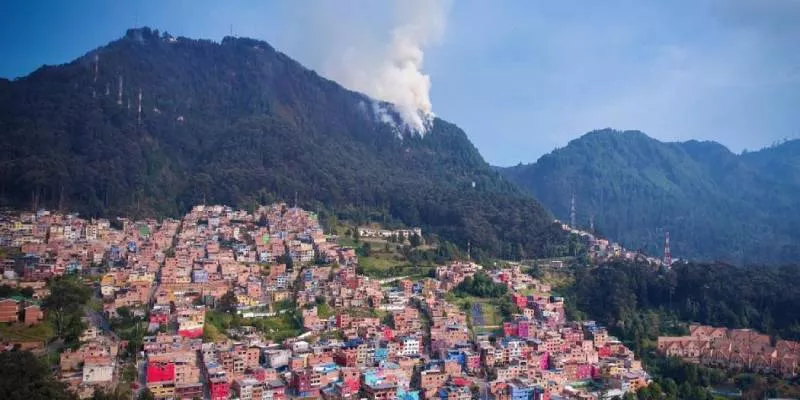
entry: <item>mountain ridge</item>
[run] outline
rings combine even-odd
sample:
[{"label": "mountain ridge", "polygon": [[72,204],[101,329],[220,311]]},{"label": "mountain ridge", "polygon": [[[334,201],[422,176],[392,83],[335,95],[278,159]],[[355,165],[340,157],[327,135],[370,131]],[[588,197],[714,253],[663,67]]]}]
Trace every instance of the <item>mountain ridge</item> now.
[{"label": "mountain ridge", "polygon": [[[790,226],[800,221],[792,215],[792,204],[800,203],[800,180],[780,179],[776,167],[771,174],[761,152],[795,153],[783,150],[782,146],[797,146],[793,141],[752,153],[736,154],[723,145],[712,141],[661,142],[639,131],[619,131],[604,129],[590,132],[543,156],[534,163],[498,169],[506,178],[529,191],[557,216],[569,221],[569,204],[572,193],[576,195],[580,226],[585,226],[590,216],[594,215],[596,226],[605,234],[631,248],[643,248],[653,255],[662,253],[665,232],[670,230],[673,255],[702,259],[713,259],[741,264],[790,262],[800,256],[800,238]],[[778,164],[800,165],[785,161]]]},{"label": "mountain ridge", "polygon": [[376,220],[420,226],[464,248],[470,242],[475,255],[550,255],[563,253],[564,234],[552,223],[552,217],[534,200],[492,170],[461,129],[437,117],[424,137],[383,122],[388,117],[398,119],[388,106],[321,77],[261,40],[226,37],[220,42],[179,38],[147,28],[129,30],[125,36],[63,65],[41,67],[26,77],[0,84],[0,202],[25,209],[35,205],[71,209],[87,214],[178,215],[192,205],[209,201],[250,208],[253,204],[298,198],[303,206],[322,209],[352,220]]}]

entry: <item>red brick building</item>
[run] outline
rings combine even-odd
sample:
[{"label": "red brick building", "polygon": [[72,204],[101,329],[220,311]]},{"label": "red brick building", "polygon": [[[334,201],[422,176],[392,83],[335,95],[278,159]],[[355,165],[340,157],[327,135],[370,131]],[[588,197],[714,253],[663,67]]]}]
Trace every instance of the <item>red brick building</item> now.
[{"label": "red brick building", "polygon": [[0,302],[0,322],[17,322],[19,318],[19,302],[13,299],[2,299]]},{"label": "red brick building", "polygon": [[39,306],[35,305],[31,305],[24,308],[24,323],[29,326],[39,324],[44,318],[44,314],[41,310]]}]

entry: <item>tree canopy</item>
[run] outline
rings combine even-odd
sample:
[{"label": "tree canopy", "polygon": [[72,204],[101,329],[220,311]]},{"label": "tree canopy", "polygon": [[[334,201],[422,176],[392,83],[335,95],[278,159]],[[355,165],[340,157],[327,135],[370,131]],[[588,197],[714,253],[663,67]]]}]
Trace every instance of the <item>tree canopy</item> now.
[{"label": "tree canopy", "polygon": [[238,302],[237,298],[233,290],[229,290],[222,296],[221,296],[217,305],[217,310],[226,313],[235,314],[237,310]]},{"label": "tree canopy", "polygon": [[499,283],[495,283],[488,275],[482,272],[478,272],[472,277],[468,277],[457,286],[454,292],[456,294],[467,294],[478,297],[493,298],[501,297],[507,294],[507,287],[504,285]]},{"label": "tree canopy", "polygon": [[76,400],[77,396],[69,392],[66,385],[58,381],[45,365],[39,362],[33,354],[27,351],[11,351],[0,353],[0,398],[7,400]]},{"label": "tree canopy", "polygon": [[43,302],[43,308],[53,315],[53,319],[57,335],[72,343],[76,342],[84,327],[81,319],[84,315],[84,308],[91,296],[91,289],[78,279],[74,277],[63,277],[52,280],[49,285],[50,294]]},{"label": "tree canopy", "polygon": [[[668,270],[660,270],[647,265],[631,263],[615,262],[593,268],[576,268],[574,283],[567,292],[575,302],[576,308],[605,324],[614,327],[625,327],[630,330],[639,325],[643,330],[640,334],[652,337],[653,333],[658,334],[660,326],[658,316],[648,317],[648,312],[661,313],[662,317],[668,314],[679,320],[732,328],[751,328],[787,339],[800,340],[800,309],[795,305],[800,304],[800,266],[770,267],[738,267],[722,264],[679,264]],[[646,333],[645,327],[650,327]]]}]

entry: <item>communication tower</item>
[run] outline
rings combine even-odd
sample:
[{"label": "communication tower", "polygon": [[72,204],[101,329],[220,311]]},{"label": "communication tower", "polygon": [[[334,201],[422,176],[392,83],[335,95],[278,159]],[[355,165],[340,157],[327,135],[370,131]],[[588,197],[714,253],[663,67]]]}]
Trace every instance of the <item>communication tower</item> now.
[{"label": "communication tower", "polygon": [[574,192],[571,199],[570,212],[570,223],[572,228],[576,228],[576,205]]}]

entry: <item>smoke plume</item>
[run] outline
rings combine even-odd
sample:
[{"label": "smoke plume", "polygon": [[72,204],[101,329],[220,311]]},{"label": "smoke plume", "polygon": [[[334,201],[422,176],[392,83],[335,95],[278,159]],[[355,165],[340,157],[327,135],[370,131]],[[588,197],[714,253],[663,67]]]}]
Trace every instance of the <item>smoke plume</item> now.
[{"label": "smoke plume", "polygon": [[[449,4],[448,0],[395,0],[394,5],[393,24],[384,43],[373,46],[350,46],[335,60],[327,62],[324,73],[348,88],[362,92],[374,98],[394,104],[395,111],[399,114],[405,127],[420,134],[424,134],[432,121],[433,115],[430,93],[431,84],[430,77],[423,72],[424,49],[438,41],[443,33]],[[387,113],[382,111],[380,120],[386,122]]]}]

